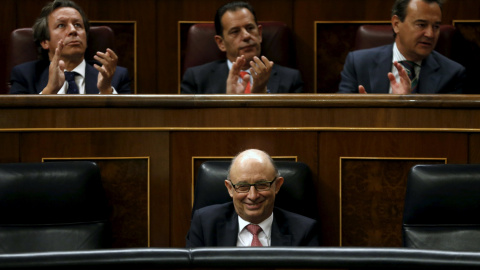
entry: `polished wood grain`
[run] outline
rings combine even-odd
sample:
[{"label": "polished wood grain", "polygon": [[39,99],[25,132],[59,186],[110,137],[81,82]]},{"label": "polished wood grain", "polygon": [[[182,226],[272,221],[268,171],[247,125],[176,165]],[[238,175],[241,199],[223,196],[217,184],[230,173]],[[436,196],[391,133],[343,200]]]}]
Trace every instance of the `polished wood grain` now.
[{"label": "polished wood grain", "polygon": [[7,58],[8,41],[12,30],[18,27],[16,23],[16,17],[15,0],[6,0],[2,1],[2,5],[0,9],[0,16],[2,19],[2,27],[0,27],[0,63],[2,63],[0,66],[0,94],[6,93],[7,86],[10,76],[7,72],[6,66]]},{"label": "polished wood grain", "polygon": [[[62,160],[75,159],[83,159],[92,160],[100,163],[107,193],[110,197],[112,208],[113,233],[118,236],[114,239],[115,247],[145,247],[149,245],[158,246],[168,246],[169,223],[164,221],[169,219],[169,185],[168,177],[169,173],[168,158],[169,140],[167,134],[160,132],[97,132],[91,130],[87,132],[31,132],[21,133],[20,162],[40,162],[45,159],[58,159]],[[151,193],[161,194],[163,196],[151,196]],[[5,154],[2,150],[2,159]],[[6,162],[19,162],[13,160]]]},{"label": "polished wood grain", "polygon": [[469,159],[469,163],[480,163],[480,134],[471,134],[469,138],[470,138],[469,143],[470,143],[469,154],[470,152]]},{"label": "polished wood grain", "polygon": [[20,139],[20,135],[17,133],[6,133],[0,132],[0,147],[2,153],[0,156],[0,163],[19,162],[20,160],[19,145]]},{"label": "polished wood grain", "polygon": [[[237,95],[233,96],[217,95],[194,96],[190,95],[155,96],[146,95],[124,96],[85,96],[81,95],[73,97],[57,96],[0,96],[0,108],[3,118],[1,122],[3,128],[17,129],[26,128],[91,128],[116,129],[127,128],[162,129],[203,128],[230,129],[238,127],[252,128],[279,127],[294,128],[298,130],[327,130],[331,129],[344,130],[363,128],[402,129],[477,129],[480,111],[476,110],[480,105],[477,95],[413,95],[407,96],[385,95],[360,95],[318,94],[316,95],[263,95],[249,96]],[[232,108],[223,111],[222,108]],[[249,115],[256,117],[243,117]]]},{"label": "polished wood grain", "polygon": [[[367,181],[371,186],[387,180],[380,176],[382,172],[370,165],[370,169],[360,171],[354,167],[361,161],[374,160],[384,160],[391,159],[390,165],[395,168],[396,177],[395,181],[405,181],[404,176],[409,165],[404,162],[413,159],[421,159],[412,163],[420,164],[424,161],[429,162],[433,159],[446,159],[448,163],[468,163],[468,133],[432,132],[367,132],[354,131],[350,132],[322,132],[319,136],[319,160],[322,167],[319,171],[319,198],[321,198],[321,207],[320,212],[328,218],[327,222],[322,223],[322,235],[326,245],[338,245],[342,234],[340,230],[340,214],[347,214],[352,211],[352,201],[348,201],[346,209],[341,208],[339,203],[340,185],[346,182],[358,180]],[[392,245],[398,245],[400,234],[396,233],[396,238],[392,238],[390,242],[375,242],[375,235],[372,231],[372,237],[367,240],[359,233],[372,227],[370,223],[372,222],[378,225],[383,223],[366,218],[359,222],[356,231],[348,231],[345,245],[369,245],[373,246]],[[371,196],[363,196],[359,194],[357,199],[361,197],[363,201],[358,207],[368,207],[371,203]],[[350,161],[352,167],[342,170],[341,165],[342,160],[356,159],[357,163]],[[402,211],[398,210],[395,216],[388,218],[388,213],[380,217],[387,220],[394,218],[397,222],[401,219]],[[402,190],[398,189],[393,193],[397,199],[403,197]],[[386,233],[388,232],[376,230],[376,234]],[[395,204],[397,209],[402,209],[402,205]],[[351,228],[352,224],[346,224],[347,228]],[[386,171],[386,164],[381,170]]]},{"label": "polished wood grain", "polygon": [[421,159],[408,157],[404,158],[383,157],[367,157],[341,158],[340,202],[341,208],[340,214],[341,222],[340,242],[342,246],[402,247],[402,221],[408,171],[416,164],[445,164],[447,159],[431,159],[427,158]]}]

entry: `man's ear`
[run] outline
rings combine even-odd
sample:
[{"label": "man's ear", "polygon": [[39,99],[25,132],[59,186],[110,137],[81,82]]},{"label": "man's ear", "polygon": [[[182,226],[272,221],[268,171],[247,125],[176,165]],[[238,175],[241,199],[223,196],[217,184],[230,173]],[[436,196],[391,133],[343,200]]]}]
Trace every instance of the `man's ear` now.
[{"label": "man's ear", "polygon": [[226,50],[224,43],[224,41],[222,37],[218,35],[215,35],[214,37],[218,47],[222,52],[225,52]]},{"label": "man's ear", "polygon": [[393,15],[391,19],[391,23],[393,30],[397,35],[399,31],[399,24],[401,23],[400,19],[397,15]]},{"label": "man's ear", "polygon": [[229,180],[225,180],[224,182],[227,189],[229,193],[230,197],[234,198],[233,197],[234,188],[231,185]]},{"label": "man's ear", "polygon": [[262,33],[263,30],[262,25],[259,25],[257,26],[260,39],[259,42],[261,43],[263,38]]},{"label": "man's ear", "polygon": [[275,193],[276,195],[279,191],[284,182],[284,178],[279,176],[279,178],[278,176],[275,182]]},{"label": "man's ear", "polygon": [[41,41],[40,44],[41,45],[43,49],[48,50],[49,50],[49,42],[50,44],[49,40],[43,40],[45,41]]}]

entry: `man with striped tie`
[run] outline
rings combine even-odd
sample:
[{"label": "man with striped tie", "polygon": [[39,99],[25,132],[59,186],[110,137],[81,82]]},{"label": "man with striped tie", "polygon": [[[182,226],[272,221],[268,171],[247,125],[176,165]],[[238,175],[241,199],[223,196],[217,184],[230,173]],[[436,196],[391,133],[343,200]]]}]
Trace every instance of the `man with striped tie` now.
[{"label": "man with striped tie", "polygon": [[339,87],[339,93],[382,93],[405,94],[418,93],[422,94],[449,93],[460,93],[464,92],[465,71],[464,67],[433,50],[439,38],[443,0],[396,0],[392,9],[392,15],[391,22],[395,39],[394,44],[368,49],[355,51],[348,54],[341,76],[342,77]]}]

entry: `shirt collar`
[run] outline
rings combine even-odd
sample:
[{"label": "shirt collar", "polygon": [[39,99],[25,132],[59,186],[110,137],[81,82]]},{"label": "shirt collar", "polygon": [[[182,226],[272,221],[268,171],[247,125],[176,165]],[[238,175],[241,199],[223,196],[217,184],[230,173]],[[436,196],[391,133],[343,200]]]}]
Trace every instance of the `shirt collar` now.
[{"label": "shirt collar", "polygon": [[[396,61],[398,62],[402,61],[406,61],[407,60],[401,53],[398,49],[396,42],[394,42],[393,51],[393,56],[392,63]],[[419,66],[421,66],[422,60],[414,62]]]},{"label": "shirt collar", "polygon": [[[227,63],[229,70],[232,68],[233,63],[228,59],[227,58]],[[244,71],[250,74],[250,70],[248,69],[246,70],[241,70]]]},{"label": "shirt collar", "polygon": [[[79,75],[83,77],[81,78],[85,78],[86,63],[85,58],[79,65],[72,70],[72,72],[76,72]],[[66,69],[65,71],[67,71]]]},{"label": "shirt collar", "polygon": [[[270,241],[271,235],[271,229],[273,221],[273,211],[272,214],[266,219],[260,223],[258,224],[262,229],[265,234],[266,234],[268,240],[269,239]],[[240,234],[243,230],[245,230],[247,225],[252,224],[251,222],[246,221],[239,216],[238,215],[239,228],[240,228],[238,233]]]}]

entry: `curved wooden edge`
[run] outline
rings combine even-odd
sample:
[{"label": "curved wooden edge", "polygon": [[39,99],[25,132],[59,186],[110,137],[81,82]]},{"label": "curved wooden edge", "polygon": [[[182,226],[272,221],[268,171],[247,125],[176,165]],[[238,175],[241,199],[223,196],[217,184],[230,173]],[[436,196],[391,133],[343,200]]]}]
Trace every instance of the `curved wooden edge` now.
[{"label": "curved wooden edge", "polygon": [[289,107],[304,108],[345,107],[349,108],[362,107],[378,107],[393,108],[397,107],[428,108],[480,108],[480,95],[400,95],[378,94],[373,95],[345,94],[263,94],[261,95],[82,95],[74,96],[54,95],[50,96],[32,95],[0,95],[0,108],[44,107],[63,108],[79,107],[83,108],[110,107],[143,107],[179,107],[207,107],[211,108],[240,107]]}]

